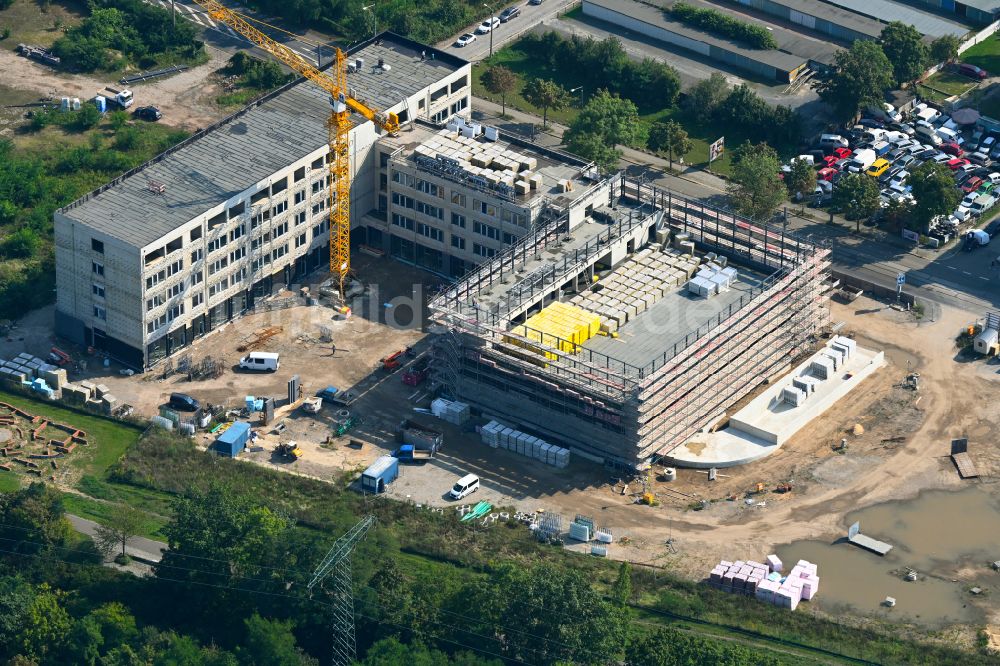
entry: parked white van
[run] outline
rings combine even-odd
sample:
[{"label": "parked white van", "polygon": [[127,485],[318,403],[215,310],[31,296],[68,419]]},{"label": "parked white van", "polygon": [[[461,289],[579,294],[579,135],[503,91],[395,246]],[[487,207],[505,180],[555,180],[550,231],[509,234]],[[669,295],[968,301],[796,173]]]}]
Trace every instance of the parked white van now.
[{"label": "parked white van", "polygon": [[961,146],[964,142],[964,139],[954,130],[944,127],[938,127],[936,133],[945,141],[953,142]]},{"label": "parked white van", "polygon": [[916,129],[916,134],[917,138],[925,141],[934,146],[939,146],[943,143],[942,139],[931,126],[924,124],[919,124]]},{"label": "parked white van", "polygon": [[239,360],[239,368],[244,369],[258,371],[275,372],[279,367],[279,354],[268,352],[251,352]]},{"label": "parked white van", "polygon": [[985,211],[990,209],[995,204],[996,200],[994,196],[990,194],[984,194],[977,198],[972,205],[970,209],[971,214],[975,217],[981,216]]},{"label": "parked white van", "polygon": [[480,481],[479,477],[473,474],[468,474],[457,481],[448,494],[451,499],[456,500],[460,500],[469,495],[475,492],[479,489]]}]

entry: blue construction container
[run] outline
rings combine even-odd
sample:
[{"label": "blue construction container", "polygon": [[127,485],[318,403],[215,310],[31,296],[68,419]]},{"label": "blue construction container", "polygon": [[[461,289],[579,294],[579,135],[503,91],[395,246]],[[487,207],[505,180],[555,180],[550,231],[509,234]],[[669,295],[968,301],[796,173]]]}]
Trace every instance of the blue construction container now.
[{"label": "blue construction container", "polygon": [[235,422],[218,437],[215,444],[215,447],[218,454],[229,457],[235,457],[245,449],[249,436],[251,428],[250,424],[245,422]]},{"label": "blue construction container", "polygon": [[388,484],[397,479],[399,474],[398,460],[391,456],[382,456],[375,461],[371,466],[362,473],[361,480],[361,488],[363,492],[370,493],[382,493],[386,491]]}]

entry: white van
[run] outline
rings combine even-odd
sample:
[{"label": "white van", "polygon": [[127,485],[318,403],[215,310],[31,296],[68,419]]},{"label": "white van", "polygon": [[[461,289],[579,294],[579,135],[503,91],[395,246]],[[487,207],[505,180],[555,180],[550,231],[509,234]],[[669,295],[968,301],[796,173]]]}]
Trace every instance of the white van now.
[{"label": "white van", "polygon": [[457,481],[448,494],[451,499],[456,500],[460,500],[469,495],[475,492],[479,489],[480,481],[479,477],[473,474],[468,474]]},{"label": "white van", "polygon": [[239,368],[248,370],[272,372],[276,371],[279,367],[279,354],[267,352],[251,352],[239,360]]},{"label": "white van", "polygon": [[964,142],[964,139],[959,134],[959,133],[951,129],[944,127],[938,127],[936,133],[945,141],[953,142],[961,146]]},{"label": "white van", "polygon": [[925,125],[918,125],[916,129],[916,137],[934,146],[940,146],[943,142],[941,137],[936,133],[932,127]]},{"label": "white van", "polygon": [[823,148],[849,147],[849,143],[847,139],[842,136],[834,134],[822,134],[820,138],[819,145]]},{"label": "white van", "polygon": [[981,216],[985,211],[990,209],[995,204],[996,200],[994,196],[990,194],[985,194],[980,196],[975,200],[970,208],[972,216],[977,217]]}]

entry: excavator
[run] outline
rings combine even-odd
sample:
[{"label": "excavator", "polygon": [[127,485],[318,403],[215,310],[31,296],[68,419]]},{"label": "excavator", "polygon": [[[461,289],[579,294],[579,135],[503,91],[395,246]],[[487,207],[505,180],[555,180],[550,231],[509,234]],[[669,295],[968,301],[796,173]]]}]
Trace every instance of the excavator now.
[{"label": "excavator", "polygon": [[330,94],[332,110],[327,122],[330,157],[329,164],[330,271],[339,282],[340,297],[344,298],[344,285],[350,271],[350,186],[349,133],[352,126],[350,118],[352,112],[358,113],[392,135],[398,134],[400,124],[397,114],[390,112],[380,112],[348,95],[346,56],[339,48],[335,49],[334,64],[326,71],[322,71],[287,47],[272,39],[253,26],[243,17],[216,0],[194,0],[213,19],[225,24],[294,71]]}]

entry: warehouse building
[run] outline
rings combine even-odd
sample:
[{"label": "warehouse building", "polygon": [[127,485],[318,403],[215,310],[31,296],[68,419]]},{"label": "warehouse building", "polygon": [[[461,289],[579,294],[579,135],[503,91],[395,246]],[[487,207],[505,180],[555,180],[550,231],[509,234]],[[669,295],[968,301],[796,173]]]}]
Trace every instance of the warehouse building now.
[{"label": "warehouse building", "polygon": [[656,40],[694,52],[714,62],[721,62],[762,79],[780,83],[789,83],[807,71],[812,63],[825,67],[832,65],[837,46],[779,26],[766,24],[752,17],[700,0],[686,0],[687,4],[702,8],[708,8],[734,16],[740,20],[765,26],[778,44],[778,49],[753,49],[737,41],[720,37],[670,18],[666,10],[673,2],[665,2],[658,6],[631,0],[583,0],[583,11],[585,15],[623,27]]},{"label": "warehouse building", "polygon": [[953,19],[917,8],[913,4],[888,0],[822,0],[823,3],[838,7],[860,16],[880,21],[887,24],[896,20],[915,27],[923,36],[932,39],[947,35],[953,35],[961,38],[970,32],[970,27],[956,19]]},{"label": "warehouse building", "polygon": [[915,0],[920,4],[928,6],[937,11],[953,14],[960,19],[978,25],[988,25],[996,21],[1000,12],[1000,0],[969,0],[965,2],[958,2],[954,0]]},{"label": "warehouse building", "polygon": [[[327,127],[330,105],[326,92],[299,79],[197,134],[149,162],[54,213],[57,287],[56,332],[64,338],[103,350],[130,367],[146,368],[253,307],[255,301],[329,263]],[[437,124],[468,109],[471,99],[471,65],[464,60],[399,36],[385,33],[351,50],[348,84],[354,97],[377,109],[396,112],[404,125],[418,119]],[[353,225],[372,209],[385,209],[388,154],[379,150],[376,125],[357,115],[350,137],[352,182],[351,217]],[[355,236],[363,243],[363,226]]]},{"label": "warehouse building", "polygon": [[774,16],[779,19],[828,36],[841,42],[850,43],[857,40],[877,40],[886,24],[878,20],[857,14],[841,7],[814,0],[738,0],[743,6]]},{"label": "warehouse building", "polygon": [[600,185],[608,199],[581,217],[561,216],[482,265],[433,300],[435,380],[455,396],[507,426],[557,444],[593,460],[634,469],[656,455],[665,455],[703,428],[719,421],[728,408],[762,384],[785,373],[830,319],[826,305],[829,250],[794,240],[779,231],[618,176]]},{"label": "warehouse building", "polygon": [[363,221],[368,245],[401,260],[449,277],[460,277],[477,264],[491,258],[544,223],[549,216],[567,214],[582,218],[588,208],[608,197],[591,165],[574,156],[536,146],[511,136],[501,136],[498,130],[456,117],[443,128],[424,126],[380,142],[380,150],[389,155],[384,208],[367,215]]}]

